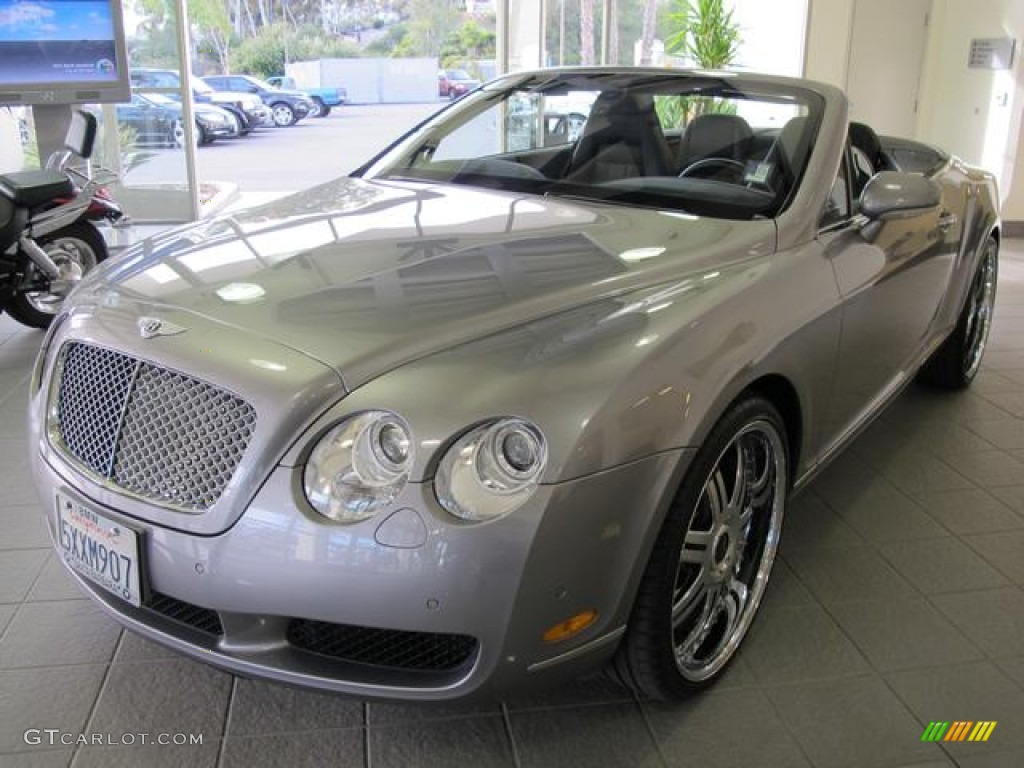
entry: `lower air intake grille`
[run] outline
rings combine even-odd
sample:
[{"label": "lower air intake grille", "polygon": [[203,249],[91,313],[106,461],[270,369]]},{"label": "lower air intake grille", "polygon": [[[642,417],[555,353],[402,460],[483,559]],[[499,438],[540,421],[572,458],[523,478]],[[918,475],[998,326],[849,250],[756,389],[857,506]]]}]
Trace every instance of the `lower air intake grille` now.
[{"label": "lower air intake grille", "polygon": [[200,607],[173,597],[153,592],[145,607],[175,621],[212,635],[223,635],[223,630],[219,616],[216,611]]},{"label": "lower air intake grille", "polygon": [[443,671],[456,669],[472,658],[478,644],[476,639],[464,635],[403,631],[335,624],[295,618],[289,625],[286,639],[295,647],[325,656],[363,664],[409,670]]}]

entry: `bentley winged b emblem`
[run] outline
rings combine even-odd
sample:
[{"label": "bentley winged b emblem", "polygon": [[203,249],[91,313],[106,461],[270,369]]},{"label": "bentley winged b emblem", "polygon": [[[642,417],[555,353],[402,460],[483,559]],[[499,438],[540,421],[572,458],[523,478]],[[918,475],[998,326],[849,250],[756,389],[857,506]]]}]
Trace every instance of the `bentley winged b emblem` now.
[{"label": "bentley winged b emblem", "polygon": [[170,336],[183,333],[188,329],[168,321],[153,317],[142,317],[136,322],[141,336],[145,339],[149,339],[158,336]]}]

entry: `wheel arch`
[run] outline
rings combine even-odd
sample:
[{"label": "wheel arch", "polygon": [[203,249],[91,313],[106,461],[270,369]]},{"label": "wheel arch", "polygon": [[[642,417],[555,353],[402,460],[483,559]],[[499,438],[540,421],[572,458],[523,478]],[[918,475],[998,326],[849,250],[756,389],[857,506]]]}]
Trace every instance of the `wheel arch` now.
[{"label": "wheel arch", "polygon": [[[796,387],[789,376],[773,371],[736,382],[722,398],[719,405],[711,411],[699,430],[701,443],[721,419],[738,403],[750,396],[762,397],[777,409],[784,423],[789,451],[789,480],[791,485],[798,476],[799,458],[807,442],[804,432],[806,424],[805,406]],[[697,444],[690,451],[684,451],[663,496],[660,500],[629,578],[616,614],[620,622],[624,624],[632,612],[642,577],[673,502],[689,474],[693,458],[701,445]]]},{"label": "wheel arch", "polygon": [[764,375],[750,383],[722,412],[724,414],[733,404],[749,394],[759,395],[768,401],[777,409],[785,425],[789,454],[789,480],[791,484],[795,481],[804,443],[804,424],[803,407],[799,396],[795,387],[789,379],[782,375],[773,373]]}]

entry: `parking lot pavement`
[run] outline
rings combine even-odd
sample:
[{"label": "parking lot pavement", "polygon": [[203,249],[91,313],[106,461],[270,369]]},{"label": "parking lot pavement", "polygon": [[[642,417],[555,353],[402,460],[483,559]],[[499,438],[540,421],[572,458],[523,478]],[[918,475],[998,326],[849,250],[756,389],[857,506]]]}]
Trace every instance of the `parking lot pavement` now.
[{"label": "parking lot pavement", "polygon": [[[288,128],[262,128],[245,137],[218,141],[211,145],[200,147],[197,154],[200,182],[226,182],[237,185],[243,196],[251,192],[260,198],[269,193],[289,192],[312,186],[349,173],[415,124],[444,106],[446,101],[419,104],[342,106],[323,119],[308,118]],[[184,180],[184,165],[180,150],[155,150],[147,161],[127,174],[129,185]]]},{"label": "parking lot pavement", "polygon": [[429,104],[344,106],[322,119],[306,119],[289,128],[262,128],[249,136],[204,147],[197,153],[200,180],[228,181],[238,185],[242,193],[300,189],[327,181],[352,171],[412,126],[439,108],[437,102]]}]

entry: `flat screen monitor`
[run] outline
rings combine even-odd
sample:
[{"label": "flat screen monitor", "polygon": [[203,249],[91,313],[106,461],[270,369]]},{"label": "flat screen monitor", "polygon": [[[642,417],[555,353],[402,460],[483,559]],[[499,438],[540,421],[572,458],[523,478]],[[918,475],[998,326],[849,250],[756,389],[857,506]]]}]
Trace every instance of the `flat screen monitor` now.
[{"label": "flat screen monitor", "polygon": [[130,93],[123,21],[120,0],[0,0],[0,104],[55,104],[116,102],[129,100]]}]

